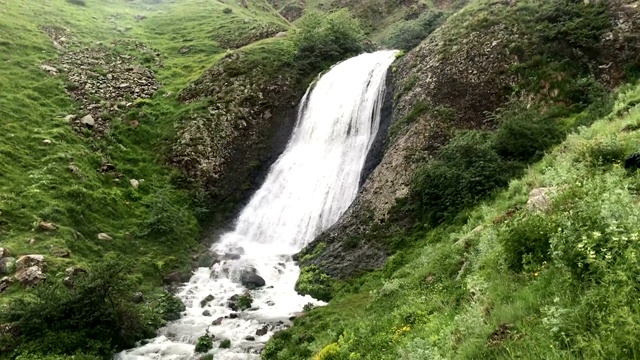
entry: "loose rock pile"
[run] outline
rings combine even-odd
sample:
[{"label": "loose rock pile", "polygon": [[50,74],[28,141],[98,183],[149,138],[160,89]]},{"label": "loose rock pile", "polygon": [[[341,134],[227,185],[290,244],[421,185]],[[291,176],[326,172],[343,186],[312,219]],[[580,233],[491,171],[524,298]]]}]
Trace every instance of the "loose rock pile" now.
[{"label": "loose rock pile", "polygon": [[42,27],[42,29],[63,52],[57,62],[50,62],[40,65],[43,70],[55,77],[58,73],[65,73],[68,78],[66,89],[70,96],[80,104],[82,110],[79,116],[70,117],[73,126],[78,130],[87,128],[93,131],[94,136],[100,136],[108,126],[108,114],[121,112],[133,105],[134,100],[150,98],[159,88],[154,72],[145,66],[140,65],[136,56],[120,53],[114,50],[114,46],[123,47],[128,51],[142,54],[147,63],[151,63],[155,66],[161,67],[160,53],[153,51],[138,41],[118,41],[107,46],[101,45],[94,47],[82,47],[76,50],[68,50],[73,46],[79,45],[66,30],[53,27]]}]

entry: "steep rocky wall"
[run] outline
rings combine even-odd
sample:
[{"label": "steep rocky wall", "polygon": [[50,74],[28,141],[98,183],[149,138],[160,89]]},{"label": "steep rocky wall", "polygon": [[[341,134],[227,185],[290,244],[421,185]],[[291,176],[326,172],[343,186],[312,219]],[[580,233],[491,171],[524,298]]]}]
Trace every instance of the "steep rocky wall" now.
[{"label": "steep rocky wall", "polygon": [[[397,200],[407,197],[416,169],[427,162],[455,131],[461,129],[491,129],[497,124],[486,114],[494,112],[514,96],[526,102],[563,101],[554,99],[565,78],[592,73],[602,83],[610,88],[620,83],[629,67],[637,66],[640,43],[637,36],[640,22],[638,1],[621,0],[607,3],[609,24],[593,47],[588,49],[580,43],[565,43],[565,37],[547,39],[538,35],[541,20],[536,19],[536,1],[476,1],[453,16],[424,42],[395,64],[393,85],[395,89],[393,120],[386,151],[380,163],[367,179],[356,201],[336,225],[321,235],[300,254],[302,268],[311,266],[334,277],[344,278],[360,272],[382,267],[388,252],[383,240],[394,228],[403,227],[404,219],[393,218],[393,208]],[[539,81],[530,86],[536,68],[532,64],[541,56],[558,57],[559,61],[574,61],[582,66],[540,75]]]},{"label": "steep rocky wall", "polygon": [[231,53],[182,91],[179,96],[181,100],[200,104],[205,108],[185,116],[180,126],[178,139],[173,148],[173,162],[184,171],[194,183],[206,193],[206,204],[214,213],[231,215],[261,181],[268,167],[283,150],[295,122],[297,113],[296,107],[305,90],[305,84],[295,71],[288,71],[286,64],[288,44],[283,40]]}]

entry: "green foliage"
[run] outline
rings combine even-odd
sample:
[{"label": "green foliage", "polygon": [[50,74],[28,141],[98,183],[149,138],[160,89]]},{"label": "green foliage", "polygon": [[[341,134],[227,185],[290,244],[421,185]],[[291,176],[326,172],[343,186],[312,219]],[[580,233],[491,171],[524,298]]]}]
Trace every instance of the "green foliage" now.
[{"label": "green foliage", "polygon": [[437,157],[419,170],[412,185],[411,197],[421,217],[432,224],[437,224],[456,215],[460,210],[474,204],[497,188],[503,187],[508,183],[509,175],[511,171],[507,163],[502,160],[492,147],[489,134],[475,131],[467,131],[455,137],[439,151]]},{"label": "green foliage", "polygon": [[[383,270],[367,274],[350,281],[359,284],[358,288],[334,285],[333,299],[327,306],[319,307],[298,319],[292,328],[276,335],[266,346],[262,356],[264,360],[281,359],[299,360],[339,354],[338,359],[369,359],[384,360],[407,359],[631,359],[639,355],[640,341],[634,335],[640,322],[640,309],[636,302],[640,295],[638,258],[640,253],[640,209],[637,205],[640,192],[640,171],[629,172],[614,162],[613,166],[594,166],[590,154],[603,143],[615,143],[616,154],[636,152],[640,144],[640,132],[621,130],[640,121],[640,107],[632,104],[640,93],[640,85],[623,90],[607,116],[569,136],[558,146],[550,150],[519,179],[512,180],[508,188],[468,210],[465,222],[446,224],[433,228],[409,230],[404,236],[410,238],[399,252],[393,255]],[[526,205],[530,191],[540,187],[552,187],[556,189],[549,199],[551,205],[544,212],[528,209]],[[569,125],[580,120],[578,116],[570,115],[557,121]],[[313,341],[301,341],[306,333],[314,333]],[[619,158],[599,155],[595,158]]]},{"label": "green foliage", "polygon": [[561,141],[565,135],[557,116],[551,112],[544,113],[539,107],[526,108],[518,103],[513,106],[509,106],[504,112],[499,113],[498,118],[499,126],[494,135],[493,141],[495,150],[501,157],[505,159],[525,162],[539,160],[544,154],[545,150]]},{"label": "green foliage", "polygon": [[540,265],[549,260],[550,254],[550,243],[552,234],[556,229],[558,225],[554,218],[545,214],[537,214],[533,215],[525,214],[517,217],[506,225],[504,229],[500,231],[498,238],[505,252],[505,259],[510,268],[515,271],[520,271],[527,266],[531,266]]},{"label": "green foliage", "polygon": [[168,321],[172,321],[177,320],[181,317],[181,313],[186,310],[185,304],[176,296],[170,293],[166,292],[160,296],[157,308],[163,320]]},{"label": "green foliage", "polygon": [[68,3],[81,6],[86,6],[86,1],[84,0],[66,0]]},{"label": "green foliage", "polygon": [[204,335],[197,339],[198,340],[195,347],[195,352],[198,353],[205,353],[207,352],[213,348],[213,343],[212,338],[208,335]]},{"label": "green foliage", "polygon": [[219,348],[223,349],[227,349],[231,347],[231,341],[229,339],[225,339],[223,340],[222,340],[219,346]]},{"label": "green foliage", "polygon": [[321,271],[318,266],[314,265],[302,267],[300,275],[296,283],[295,288],[297,292],[303,295],[309,295],[318,300],[329,301],[332,296],[332,279],[326,274]]},{"label": "green foliage", "polygon": [[253,300],[250,293],[246,293],[241,295],[237,298],[236,303],[238,307],[241,311],[251,308]]},{"label": "green foliage", "polygon": [[446,20],[447,15],[444,11],[436,10],[423,12],[417,19],[403,21],[393,26],[387,38],[382,43],[389,48],[394,49],[398,49],[408,51],[415,47],[426,38]]},{"label": "green foliage", "polygon": [[203,356],[199,359],[202,360],[214,360],[214,358],[213,354],[208,354]]},{"label": "green foliage", "polygon": [[62,355],[72,355],[79,351],[89,354],[104,356],[116,350],[133,346],[136,341],[154,334],[147,325],[150,314],[146,309],[131,302],[134,287],[126,275],[130,268],[126,266],[120,261],[105,260],[105,262],[95,266],[85,275],[80,275],[75,279],[73,288],[68,289],[59,282],[51,282],[35,287],[27,296],[13,300],[9,307],[3,308],[0,318],[3,323],[11,323],[18,334],[13,345],[17,353],[28,352],[35,354]]},{"label": "green foliage", "polygon": [[359,24],[347,11],[343,10],[328,14],[322,14],[318,12],[307,13],[299,22],[299,28],[295,33],[293,40],[297,50],[294,61],[296,65],[303,69],[317,70],[350,56],[355,55],[363,50],[362,43],[364,36]]}]

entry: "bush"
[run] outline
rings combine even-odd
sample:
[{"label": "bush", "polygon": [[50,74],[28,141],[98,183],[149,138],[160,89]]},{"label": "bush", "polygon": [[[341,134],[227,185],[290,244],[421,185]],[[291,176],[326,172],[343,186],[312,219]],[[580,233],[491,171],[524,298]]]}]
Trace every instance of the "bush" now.
[{"label": "bush", "polygon": [[393,27],[387,39],[382,42],[389,48],[408,51],[420,44],[425,39],[445,21],[446,17],[446,13],[441,11],[429,11],[422,14],[416,19],[402,22]]},{"label": "bush", "polygon": [[250,294],[249,293],[245,293],[245,294],[239,296],[237,299],[236,303],[238,307],[241,311],[244,310],[251,308],[253,300]]},{"label": "bush", "polygon": [[0,312],[0,322],[12,323],[18,336],[14,339],[14,348],[19,353],[29,352],[34,354],[61,355],[73,355],[80,351],[87,354],[105,356],[117,350],[134,346],[136,341],[153,335],[153,328],[147,325],[154,322],[152,316],[142,307],[132,303],[133,284],[128,280],[129,267],[116,260],[108,260],[89,271],[87,275],[80,275],[75,279],[73,288],[69,289],[60,282],[51,282],[35,287],[29,294],[14,300]]},{"label": "bush", "polygon": [[68,3],[81,6],[86,6],[86,4],[85,0],[67,0]]},{"label": "bush", "polygon": [[196,344],[195,348],[195,352],[198,353],[205,353],[212,349],[213,347],[213,342],[210,336],[208,335],[204,335],[199,338]]},{"label": "bush", "polygon": [[521,271],[527,265],[538,265],[549,259],[550,255],[550,244],[551,238],[556,230],[557,225],[553,217],[542,214],[524,215],[526,216],[515,218],[506,225],[505,229],[500,232],[498,238],[504,250],[507,264],[513,271]]},{"label": "bush", "polygon": [[455,137],[441,149],[436,158],[419,169],[413,181],[410,195],[414,209],[418,216],[435,225],[453,217],[461,210],[476,203],[495,189],[506,186],[510,177],[511,169],[498,155],[493,148],[489,134],[476,131],[467,131]]},{"label": "bush", "polygon": [[219,346],[219,348],[223,349],[227,349],[231,347],[231,341],[229,339],[225,339],[223,340],[222,340]]},{"label": "bush", "polygon": [[297,50],[294,61],[304,70],[316,70],[334,63],[347,57],[360,53],[363,49],[364,34],[358,21],[351,16],[345,9],[327,15],[316,12],[307,13],[300,21],[300,27],[293,38]]},{"label": "bush", "polygon": [[316,299],[324,301],[329,301],[332,297],[332,282],[331,278],[320,270],[318,266],[312,265],[313,266],[303,267],[297,282],[296,283],[295,288],[297,292],[303,295],[309,295]]},{"label": "bush", "polygon": [[499,155],[506,159],[526,162],[535,161],[541,158],[544,154],[545,150],[563,140],[565,134],[557,123],[558,119],[551,114],[542,114],[540,109],[536,107],[528,109],[521,105],[514,105],[498,115],[498,119],[500,123],[499,127],[493,136],[494,148]]}]

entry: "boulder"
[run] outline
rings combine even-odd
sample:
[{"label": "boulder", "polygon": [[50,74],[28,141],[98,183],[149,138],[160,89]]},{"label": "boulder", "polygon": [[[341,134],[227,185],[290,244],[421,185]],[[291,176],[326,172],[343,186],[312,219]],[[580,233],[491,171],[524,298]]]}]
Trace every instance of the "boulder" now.
[{"label": "boulder", "polygon": [[214,296],[210,294],[209,293],[202,301],[201,299],[200,306],[203,307],[204,307],[213,300],[214,300]]},{"label": "boulder", "polygon": [[255,341],[255,337],[253,336],[247,336],[246,335],[245,340],[250,341]]},{"label": "boulder", "polygon": [[546,211],[550,206],[550,195],[554,193],[556,189],[553,187],[542,187],[531,190],[529,194],[529,198],[527,202],[527,209],[534,211]]},{"label": "boulder", "polygon": [[179,272],[175,271],[171,273],[170,273],[163,278],[163,282],[168,285],[181,283],[181,278]]},{"label": "boulder", "polygon": [[0,259],[7,257],[10,255],[9,249],[0,247]]},{"label": "boulder", "polygon": [[40,222],[38,226],[40,230],[45,231],[53,231],[57,230],[57,226],[55,224],[47,222]]},{"label": "boulder", "polygon": [[11,284],[13,282],[11,278],[6,276],[1,279],[0,280],[0,293],[4,292]]},{"label": "boulder", "polygon": [[36,285],[40,283],[46,279],[46,275],[43,272],[41,267],[37,266],[32,266],[27,268],[16,271],[15,278],[26,287],[31,287]]},{"label": "boulder", "polygon": [[202,314],[204,316],[208,316],[206,317],[212,316],[211,312],[209,310],[205,310]]},{"label": "boulder", "polygon": [[110,241],[114,239],[107,234],[105,233],[99,233],[97,237],[98,237],[99,240],[108,241]]},{"label": "boulder", "polygon": [[134,303],[139,304],[143,302],[144,302],[144,297],[142,293],[140,292],[136,292],[133,297],[133,299],[132,299]]},{"label": "boulder", "polygon": [[45,259],[43,255],[24,255],[19,258],[16,262],[16,270],[19,271],[35,266],[43,269],[46,265]]},{"label": "boulder", "polygon": [[15,258],[11,257],[5,257],[1,259],[0,260],[0,275],[5,275],[13,273],[15,269],[15,262],[16,262]]},{"label": "boulder", "polygon": [[129,181],[131,185],[134,189],[137,189],[139,186],[140,182],[136,179],[130,179],[130,181]]},{"label": "boulder", "polygon": [[212,322],[212,325],[219,326],[217,325],[221,325],[224,319],[223,317],[220,317],[218,318]]},{"label": "boulder", "polygon": [[46,71],[47,72],[51,75],[57,75],[58,70],[55,67],[44,64],[40,66],[42,70]]},{"label": "boulder", "polygon": [[249,289],[254,289],[262,287],[266,285],[265,280],[261,276],[257,275],[257,271],[253,268],[249,268],[242,271],[240,277],[240,281],[242,285]]},{"label": "boulder", "polygon": [[628,170],[635,170],[640,168],[640,153],[634,153],[625,159],[624,164],[624,168]]},{"label": "boulder", "polygon": [[256,331],[256,335],[259,336],[263,336],[267,334],[268,330],[268,325],[264,325],[263,327],[257,330]]},{"label": "boulder", "polygon": [[92,115],[88,114],[89,115],[84,116],[80,121],[82,124],[88,127],[92,127],[95,125],[95,121]]}]

